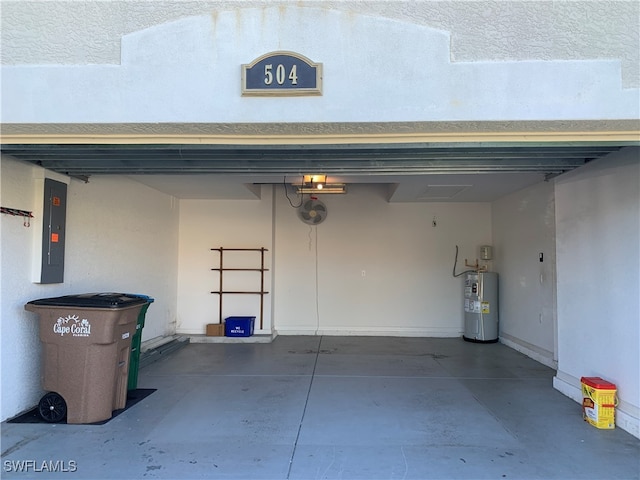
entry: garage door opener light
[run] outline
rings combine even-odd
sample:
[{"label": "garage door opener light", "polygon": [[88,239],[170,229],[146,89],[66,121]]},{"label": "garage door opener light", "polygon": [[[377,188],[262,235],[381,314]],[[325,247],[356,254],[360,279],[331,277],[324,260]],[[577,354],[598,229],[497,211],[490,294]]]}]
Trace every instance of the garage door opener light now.
[{"label": "garage door opener light", "polygon": [[327,175],[315,174],[313,175],[304,175],[302,184],[296,185],[298,194],[342,194],[346,193],[346,185],[342,183],[327,183]]}]

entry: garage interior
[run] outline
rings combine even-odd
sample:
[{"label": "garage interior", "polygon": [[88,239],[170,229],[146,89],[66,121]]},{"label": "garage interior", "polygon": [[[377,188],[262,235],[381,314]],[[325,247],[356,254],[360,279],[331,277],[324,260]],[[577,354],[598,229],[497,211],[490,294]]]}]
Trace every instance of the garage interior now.
[{"label": "garage interior", "polygon": [[[318,317],[311,320],[311,332],[278,332],[278,318],[271,315],[261,335],[270,334],[269,342],[203,344],[203,333],[176,333],[191,338],[192,343],[141,369],[138,387],[157,389],[152,395],[99,428],[91,425],[3,425],[3,460],[47,457],[74,460],[85,478],[279,478],[296,479],[319,478],[637,478],[640,446],[634,437],[620,429],[603,432],[582,421],[581,406],[553,388],[555,354],[545,365],[503,344],[473,344],[458,338],[439,338],[375,332],[374,336],[323,334]],[[444,142],[307,145],[218,145],[12,144],[3,145],[3,154],[69,177],[77,184],[91,186],[97,179],[126,177],[177,199],[220,202],[262,199],[265,188],[297,200],[294,185],[307,173],[324,173],[328,181],[347,184],[346,198],[371,188],[388,203],[487,203],[554,179],[633,145],[631,140],[584,142]],[[323,224],[303,229],[304,236],[317,241],[310,232],[323,228]],[[312,306],[300,316],[319,317],[317,306]],[[136,460],[125,464],[120,460],[135,451]],[[68,451],[85,452],[80,458],[69,458]],[[389,273],[401,281],[401,269]],[[453,257],[444,260],[450,273]]]},{"label": "garage interior", "polygon": [[[6,125],[3,152],[15,159],[57,174],[88,192],[100,182],[124,178],[170,197],[172,210],[180,202],[180,249],[178,291],[178,320],[151,335],[182,334],[201,342],[207,324],[221,322],[224,315],[257,315],[254,299],[224,297],[226,308],[222,312],[221,301],[211,295],[216,288],[216,257],[209,252],[218,248],[264,248],[268,250],[264,291],[282,290],[292,293],[277,309],[277,294],[265,295],[266,304],[260,306],[258,334],[334,334],[347,333],[437,336],[459,335],[460,329],[446,318],[456,315],[461,281],[449,278],[442,304],[449,306],[430,315],[441,318],[435,326],[421,320],[426,304],[409,307],[430,283],[449,276],[460,241],[460,268],[469,260],[477,262],[479,246],[492,243],[492,215],[487,207],[491,202],[542,183],[552,188],[554,178],[633,145],[633,121],[601,122],[468,122],[407,124],[279,125],[248,125],[73,125]],[[545,238],[546,263],[540,266],[540,324],[545,340],[530,342],[543,349],[544,364],[555,367],[553,286],[554,233],[547,224],[537,235]],[[327,189],[312,192],[328,205],[328,223],[308,226],[289,220],[305,197],[296,193],[296,188],[308,174],[323,174],[328,185],[345,185],[345,195],[325,195]],[[345,289],[359,288],[353,300],[343,298],[344,314],[323,329],[320,320],[319,285],[342,277]],[[279,285],[275,259],[276,249],[287,252],[287,264],[279,268],[292,282]],[[394,302],[384,302],[387,295],[405,306],[409,323],[398,317],[389,322]],[[310,303],[316,303],[315,320],[297,325],[293,312],[308,311]],[[341,290],[326,289],[324,304],[333,304]],[[256,290],[256,286],[239,279],[238,290]],[[369,263],[377,277],[365,285]],[[228,224],[229,228],[205,226],[213,221]],[[237,215],[225,209],[226,205],[241,208]],[[393,276],[406,276],[405,283],[392,281]],[[369,315],[369,324],[352,320]],[[348,235],[358,242],[345,248]],[[549,211],[545,223],[552,221],[553,210]],[[542,264],[543,251],[534,253]],[[219,205],[212,212],[207,201]],[[196,240],[210,235],[206,244]],[[217,318],[207,312],[219,310]],[[209,293],[200,289],[209,283]],[[321,235],[329,236],[323,245]]]},{"label": "garage interior", "polygon": [[[3,479],[42,476],[41,464],[57,468],[51,475],[92,478],[638,478],[640,450],[640,146],[637,2],[457,2],[300,1],[88,2],[82,9],[68,1],[2,2],[2,17],[0,353]],[[24,306],[34,299],[89,292],[129,292],[153,297],[142,333],[145,361],[138,387],[157,390],[103,425],[8,423],[45,395],[40,323]],[[615,429],[597,429],[582,420],[582,377],[600,377],[617,385]],[[466,268],[498,273],[498,300],[469,299]],[[498,316],[496,343],[465,342],[470,312]],[[253,337],[218,337],[224,317],[257,316]],[[306,198],[296,194],[305,177],[324,209],[302,212]],[[318,184],[346,190],[344,194],[319,193]]]}]

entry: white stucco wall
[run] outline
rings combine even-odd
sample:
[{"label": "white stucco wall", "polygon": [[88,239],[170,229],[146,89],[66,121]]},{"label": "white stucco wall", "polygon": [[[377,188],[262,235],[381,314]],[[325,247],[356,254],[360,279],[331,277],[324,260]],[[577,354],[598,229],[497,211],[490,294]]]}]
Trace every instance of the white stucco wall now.
[{"label": "white stucco wall", "polygon": [[[452,62],[449,33],[420,25],[350,12],[290,4],[279,7],[249,8],[184,18],[131,33],[122,38],[121,64],[97,65],[2,65],[2,121],[11,123],[122,122],[359,122],[489,120],[634,119],[640,115],[638,88],[623,88],[620,60],[479,61]],[[315,97],[255,98],[241,97],[241,66],[275,50],[291,50],[323,64],[323,95]]]},{"label": "white stucco wall", "polygon": [[[40,351],[38,322],[33,319],[31,315],[24,311],[24,304],[31,299],[57,295],[59,286],[40,286],[31,283],[31,268],[34,227],[24,228],[22,218],[2,214],[0,218],[0,367],[2,382],[1,388],[0,417],[3,420],[36,403],[42,393],[39,382],[40,376]],[[0,202],[2,206],[35,212],[34,176],[39,176],[36,168],[0,157]]]},{"label": "white stucco wall", "polygon": [[177,231],[178,209],[170,197],[123,177],[95,177],[87,184],[73,179],[68,186],[67,234],[64,283],[48,285],[31,283],[31,263],[34,257],[33,238],[41,233],[36,228],[37,219],[42,216],[42,205],[38,202],[37,179],[46,174],[42,169],[3,157],[1,161],[1,206],[33,211],[35,218],[30,228],[24,227],[21,217],[0,215],[1,239],[1,345],[2,397],[0,417],[4,420],[36,404],[42,394],[40,387],[40,350],[37,315],[24,311],[24,304],[31,300],[69,294],[117,291],[146,294],[156,299],[147,312],[143,340],[174,332],[175,326],[177,259]]},{"label": "white stucco wall", "polygon": [[[452,32],[451,58],[456,61],[620,59],[623,66],[623,84],[627,87],[640,86],[639,3],[633,0],[591,0],[587,2],[552,2],[548,1],[526,2],[497,2],[493,0],[459,1],[384,1],[305,0],[295,3],[309,7],[346,11],[355,14],[387,18]],[[238,0],[200,0],[196,2],[173,0],[98,2],[87,3],[80,9],[65,1],[37,0],[26,2],[3,2],[1,18],[2,64],[118,64],[121,56],[120,42],[122,35],[181,18],[238,9]],[[290,6],[292,0],[242,0],[241,7]]]},{"label": "white stucco wall", "polygon": [[[555,345],[556,322],[555,233],[555,216],[554,185],[551,181],[537,184],[495,201],[492,206],[494,249],[494,265],[500,276],[500,337],[502,342],[553,368],[556,366]],[[540,263],[540,253],[544,258]]]},{"label": "white stucco wall", "polygon": [[616,384],[620,401],[616,421],[617,425],[640,437],[640,312],[638,305],[640,292],[640,148],[630,147],[558,178],[556,182],[557,296],[558,310],[558,369],[554,384],[559,390],[581,402],[580,381],[581,376],[599,376]]}]

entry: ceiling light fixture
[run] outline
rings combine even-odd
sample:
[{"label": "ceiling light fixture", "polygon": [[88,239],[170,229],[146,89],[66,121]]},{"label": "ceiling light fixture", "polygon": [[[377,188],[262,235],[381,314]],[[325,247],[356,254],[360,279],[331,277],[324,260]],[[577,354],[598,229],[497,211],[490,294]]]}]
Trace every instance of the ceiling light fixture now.
[{"label": "ceiling light fixture", "polygon": [[327,176],[323,174],[316,174],[312,175],[303,175],[303,184],[294,184],[297,188],[297,194],[328,194],[332,193],[337,194],[341,194],[346,193],[346,185],[342,183],[327,183]]},{"label": "ceiling light fixture", "polygon": [[305,186],[316,189],[322,189],[326,183],[327,179],[326,175],[322,174],[315,175],[304,175],[303,182]]},{"label": "ceiling light fixture", "polygon": [[346,193],[346,184],[330,184],[332,185],[327,185],[320,189],[316,188],[301,186],[297,186],[297,194],[342,194]]}]

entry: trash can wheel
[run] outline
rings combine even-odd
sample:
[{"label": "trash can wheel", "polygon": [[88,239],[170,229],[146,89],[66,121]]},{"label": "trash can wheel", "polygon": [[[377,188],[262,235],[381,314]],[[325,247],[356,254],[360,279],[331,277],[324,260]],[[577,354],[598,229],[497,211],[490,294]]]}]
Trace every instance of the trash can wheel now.
[{"label": "trash can wheel", "polygon": [[55,423],[65,419],[67,412],[67,406],[63,397],[57,393],[53,392],[49,392],[42,397],[38,406],[38,411],[42,419],[50,423]]}]

